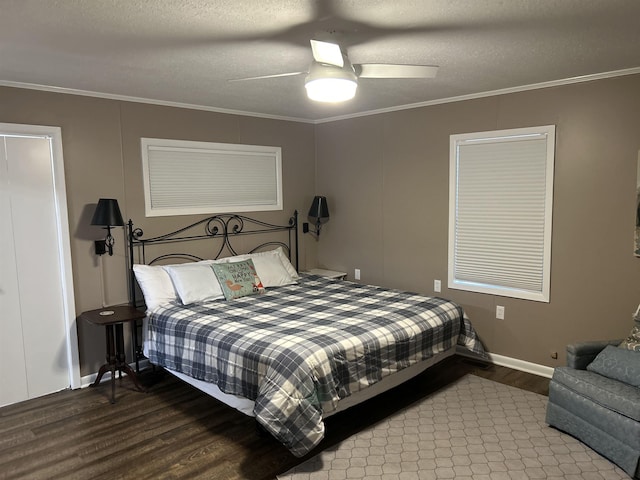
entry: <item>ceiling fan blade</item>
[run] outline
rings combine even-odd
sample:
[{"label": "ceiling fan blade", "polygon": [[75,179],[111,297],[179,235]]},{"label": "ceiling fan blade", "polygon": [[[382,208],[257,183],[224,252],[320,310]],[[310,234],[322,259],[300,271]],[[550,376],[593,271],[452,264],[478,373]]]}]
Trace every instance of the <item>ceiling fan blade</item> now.
[{"label": "ceiling fan blade", "polygon": [[300,75],[309,73],[305,71],[303,72],[292,72],[277,74],[266,75],[251,77],[240,78],[234,79],[229,79],[228,82],[238,82],[264,79],[275,78]]},{"label": "ceiling fan blade", "polygon": [[310,40],[314,60],[319,63],[334,65],[342,68],[344,65],[343,55],[339,45],[332,43],[315,40]]},{"label": "ceiling fan blade", "polygon": [[359,78],[433,78],[436,76],[439,66],[414,65],[386,64],[368,64],[359,64],[353,65]]}]

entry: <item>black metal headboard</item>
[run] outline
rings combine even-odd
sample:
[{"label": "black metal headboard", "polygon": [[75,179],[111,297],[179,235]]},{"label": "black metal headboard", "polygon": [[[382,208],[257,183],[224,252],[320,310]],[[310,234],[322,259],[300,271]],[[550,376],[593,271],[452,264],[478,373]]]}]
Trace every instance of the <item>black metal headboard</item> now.
[{"label": "black metal headboard", "polygon": [[226,250],[232,255],[238,255],[233,245],[233,239],[240,236],[267,234],[282,232],[286,235],[286,241],[272,240],[260,243],[245,253],[253,253],[268,246],[282,246],[288,254],[290,261],[293,257],[295,269],[299,270],[298,249],[297,210],[285,225],[272,224],[241,215],[233,214],[220,214],[203,219],[179,229],[162,235],[144,239],[142,229],[135,227],[131,219],[128,224],[130,304],[137,307],[136,290],[136,283],[133,268],[134,263],[152,264],[166,259],[184,259],[192,261],[203,260],[200,256],[182,252],[164,253],[147,260],[148,247],[152,245],[168,244],[199,240],[205,240],[214,241],[213,255],[206,256],[210,259],[216,259]]}]

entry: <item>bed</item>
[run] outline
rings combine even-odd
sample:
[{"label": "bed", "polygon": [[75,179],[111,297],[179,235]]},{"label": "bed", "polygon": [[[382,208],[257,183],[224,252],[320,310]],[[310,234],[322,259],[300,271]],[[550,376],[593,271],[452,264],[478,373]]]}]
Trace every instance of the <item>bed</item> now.
[{"label": "bed", "polygon": [[[134,278],[142,290],[147,309],[142,335],[142,351],[152,364],[161,366],[181,379],[247,415],[254,416],[259,424],[297,456],[303,456],[317,446],[324,436],[324,418],[350,407],[403,382],[454,353],[458,344],[481,356],[485,353],[472,326],[460,306],[448,300],[297,272],[297,212],[286,225],[273,225],[257,222],[255,230],[247,227],[255,220],[236,215],[215,216],[169,234],[144,240],[141,230],[129,223],[132,303],[139,303]],[[175,259],[176,255],[163,253],[148,262],[136,263],[136,258],[146,260],[148,247],[202,239],[219,243],[208,260],[181,252],[178,257],[196,261],[182,264],[148,265]],[[254,231],[270,238],[247,250],[248,254],[238,255],[233,246],[233,238]],[[204,235],[185,234],[193,225],[206,228]],[[278,231],[286,236],[286,242],[271,239]],[[164,275],[162,282],[154,276]]]}]

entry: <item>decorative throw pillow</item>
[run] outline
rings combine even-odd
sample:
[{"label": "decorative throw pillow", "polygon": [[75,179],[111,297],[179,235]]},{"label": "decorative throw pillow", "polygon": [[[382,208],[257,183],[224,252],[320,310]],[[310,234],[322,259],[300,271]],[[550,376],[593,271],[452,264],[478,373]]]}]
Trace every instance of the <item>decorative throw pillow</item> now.
[{"label": "decorative throw pillow", "polygon": [[263,293],[265,289],[257,273],[253,262],[250,258],[239,262],[229,263],[219,263],[211,265],[211,267],[215,273],[225,297],[227,300],[253,294]]},{"label": "decorative throw pillow", "polygon": [[216,263],[232,263],[250,259],[253,261],[258,276],[259,276],[264,287],[272,287],[288,285],[296,283],[295,279],[291,277],[281,260],[278,250],[269,250],[271,251],[260,252],[249,254],[244,254],[226,258]]},{"label": "decorative throw pillow", "polygon": [[622,341],[619,347],[640,352],[640,325],[636,320],[636,325],[634,325],[630,334],[627,338]]},{"label": "decorative throw pillow", "polygon": [[587,369],[606,377],[617,380],[629,385],[640,387],[640,352],[625,349],[611,345],[607,345],[587,367]]}]

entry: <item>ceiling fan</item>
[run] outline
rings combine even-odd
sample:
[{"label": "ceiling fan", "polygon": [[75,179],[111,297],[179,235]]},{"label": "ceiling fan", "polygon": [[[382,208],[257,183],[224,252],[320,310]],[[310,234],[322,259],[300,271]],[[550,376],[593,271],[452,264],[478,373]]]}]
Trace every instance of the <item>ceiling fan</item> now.
[{"label": "ceiling fan", "polygon": [[313,100],[323,102],[339,102],[349,100],[355,96],[359,78],[367,78],[426,79],[435,77],[438,70],[438,66],[419,65],[385,64],[366,63],[362,64],[352,64],[339,45],[335,43],[316,40],[311,39],[310,43],[314,60],[307,71],[292,72],[236,79],[231,81],[241,81],[265,79],[306,74],[305,85],[308,97]]}]

